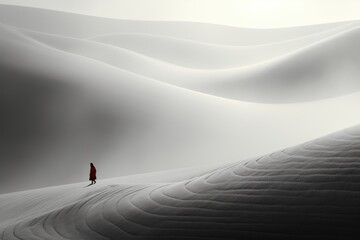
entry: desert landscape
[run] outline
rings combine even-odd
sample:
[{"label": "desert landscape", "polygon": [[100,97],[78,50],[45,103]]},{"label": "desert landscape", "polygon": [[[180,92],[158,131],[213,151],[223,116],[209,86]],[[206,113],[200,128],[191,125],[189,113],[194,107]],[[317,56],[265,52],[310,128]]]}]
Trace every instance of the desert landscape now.
[{"label": "desert landscape", "polygon": [[[263,29],[244,28],[199,22],[124,20],[30,7],[0,5],[0,107],[2,113],[0,143],[0,239],[72,239],[76,240],[117,239],[358,239],[360,234],[360,108],[360,20],[292,27]],[[87,181],[90,162],[94,162],[98,170],[97,184],[89,186]]]}]

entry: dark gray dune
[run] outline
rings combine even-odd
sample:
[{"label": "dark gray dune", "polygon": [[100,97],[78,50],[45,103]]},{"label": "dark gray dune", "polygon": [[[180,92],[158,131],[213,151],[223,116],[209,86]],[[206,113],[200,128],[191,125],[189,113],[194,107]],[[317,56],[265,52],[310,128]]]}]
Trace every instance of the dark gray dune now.
[{"label": "dark gray dune", "polygon": [[[260,157],[224,166],[186,180],[173,183],[121,184],[108,182],[93,190],[79,192],[73,201],[63,202],[61,207],[40,214],[38,213],[28,219],[1,225],[2,239],[195,239],[358,239],[360,232],[359,218],[360,214],[360,125],[303,144]],[[1,197],[10,203],[3,205],[8,208],[16,207],[8,200],[21,195],[20,193]],[[43,197],[54,193],[57,188],[41,191]],[[28,192],[23,196],[33,196],[33,200],[42,198],[34,196],[39,192]],[[66,188],[73,194],[75,185]],[[58,190],[60,196],[64,197],[64,190]],[[45,201],[42,205],[46,208],[50,204]],[[19,208],[24,207],[18,203]]]}]

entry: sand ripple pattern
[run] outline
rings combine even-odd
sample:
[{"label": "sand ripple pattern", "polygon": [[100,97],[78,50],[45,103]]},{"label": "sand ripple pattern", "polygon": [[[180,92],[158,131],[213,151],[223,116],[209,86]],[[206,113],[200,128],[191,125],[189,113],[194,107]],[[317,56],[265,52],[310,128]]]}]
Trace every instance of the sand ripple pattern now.
[{"label": "sand ripple pattern", "polygon": [[[354,127],[322,138],[260,157],[220,167],[191,179],[173,183],[135,184],[106,184],[96,190],[87,188],[77,200],[68,202],[55,210],[45,211],[38,216],[1,226],[1,239],[12,240],[31,239],[154,239],[357,239],[360,233],[359,223],[360,209],[360,127]],[[26,196],[34,196],[33,201],[40,201],[46,197],[30,192]],[[26,209],[26,205],[18,204],[18,208]]]}]

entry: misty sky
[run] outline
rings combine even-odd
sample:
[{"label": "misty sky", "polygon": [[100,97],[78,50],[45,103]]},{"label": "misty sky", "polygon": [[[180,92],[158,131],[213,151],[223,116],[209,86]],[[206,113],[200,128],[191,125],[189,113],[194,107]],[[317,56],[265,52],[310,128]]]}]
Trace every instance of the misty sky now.
[{"label": "misty sky", "polygon": [[85,14],[90,15],[124,19],[145,20],[160,20],[204,22],[235,26],[254,28],[266,28],[296,26],[323,23],[353,20],[360,19],[360,1],[354,0],[273,0],[79,0],[75,1],[57,0],[45,1],[47,0],[0,0],[0,3],[51,9],[55,10]]}]

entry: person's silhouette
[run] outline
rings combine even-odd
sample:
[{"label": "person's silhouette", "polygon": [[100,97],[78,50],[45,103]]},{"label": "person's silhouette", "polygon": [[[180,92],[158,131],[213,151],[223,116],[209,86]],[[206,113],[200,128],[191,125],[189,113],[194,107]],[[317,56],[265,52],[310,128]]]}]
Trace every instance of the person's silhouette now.
[{"label": "person's silhouette", "polygon": [[90,163],[90,175],[89,180],[91,180],[91,184],[95,184],[96,182],[96,169],[94,165],[92,164],[94,163]]}]

